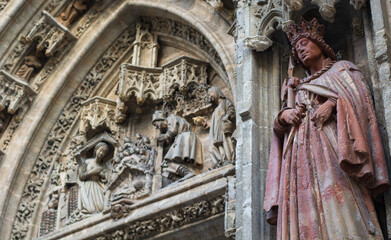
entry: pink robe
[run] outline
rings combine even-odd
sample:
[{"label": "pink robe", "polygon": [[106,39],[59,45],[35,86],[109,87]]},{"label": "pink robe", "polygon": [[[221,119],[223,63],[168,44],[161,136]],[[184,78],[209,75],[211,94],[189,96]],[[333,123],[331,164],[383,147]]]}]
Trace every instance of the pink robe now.
[{"label": "pink robe", "polygon": [[[388,175],[382,143],[369,90],[362,75],[355,65],[346,61],[339,61],[319,77],[298,87],[295,101],[296,105],[304,105],[306,115],[295,133],[293,143],[288,147],[284,160],[282,157],[284,133],[290,132],[290,126],[286,126],[277,119],[274,124],[274,135],[272,140],[265,194],[264,207],[265,211],[278,211],[277,224],[277,239],[328,239],[332,240],[341,239],[383,239],[372,200],[373,195],[387,190],[389,186]],[[330,97],[337,98],[337,105],[331,117],[326,121],[321,129],[315,126],[315,122],[311,120],[317,108]]]}]

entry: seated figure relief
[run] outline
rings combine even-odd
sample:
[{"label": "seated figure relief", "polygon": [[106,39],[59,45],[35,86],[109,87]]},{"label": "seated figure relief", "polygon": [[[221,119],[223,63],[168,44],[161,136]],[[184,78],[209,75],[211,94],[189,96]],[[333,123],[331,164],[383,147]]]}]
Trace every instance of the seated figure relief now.
[{"label": "seated figure relief", "polygon": [[78,18],[80,18],[83,13],[87,10],[89,1],[91,0],[72,0],[65,9],[56,19],[66,27],[70,27]]},{"label": "seated figure relief", "polygon": [[202,144],[194,132],[190,132],[190,125],[186,120],[181,117],[174,115],[167,117],[163,111],[156,111],[153,116],[152,123],[161,132],[157,140],[158,142],[166,144],[170,146],[169,151],[165,154],[162,166],[162,176],[173,181],[187,179],[195,175],[191,168],[201,167],[203,164],[203,155]]},{"label": "seated figure relief", "polygon": [[94,157],[87,159],[79,169],[80,188],[79,201],[79,208],[82,213],[91,214],[103,211],[104,205],[104,200],[105,190],[104,185],[107,181],[107,171],[105,168],[105,164],[104,160],[106,155],[108,154],[109,148],[107,144],[102,141],[95,146],[94,151]]},{"label": "seated figure relief", "polygon": [[24,61],[20,68],[17,70],[16,75],[18,77],[28,82],[30,81],[30,79],[34,73],[38,71],[42,68],[42,64],[40,59],[37,57],[33,55],[29,55],[25,57],[23,61]]}]

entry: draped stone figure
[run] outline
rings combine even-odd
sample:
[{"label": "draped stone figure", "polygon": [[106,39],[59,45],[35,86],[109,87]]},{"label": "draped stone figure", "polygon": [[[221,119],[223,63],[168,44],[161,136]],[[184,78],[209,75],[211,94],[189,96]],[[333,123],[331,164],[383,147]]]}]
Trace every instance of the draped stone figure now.
[{"label": "draped stone figure", "polygon": [[20,78],[27,81],[28,82],[34,72],[40,70],[42,66],[41,62],[40,61],[37,57],[33,55],[29,55],[24,58],[24,62],[18,70],[15,75]]},{"label": "draped stone figure", "polygon": [[70,27],[83,13],[83,12],[87,10],[89,1],[91,0],[72,0],[68,5],[64,11],[57,17],[57,20],[62,23],[65,27]]},{"label": "draped stone figure", "polygon": [[212,86],[208,91],[211,103],[215,105],[215,108],[212,115],[210,123],[205,122],[203,127],[210,128],[209,134],[212,142],[212,146],[210,148],[210,156],[212,160],[216,166],[221,166],[225,163],[235,163],[235,148],[232,141],[231,137],[233,132],[235,128],[235,110],[234,106],[230,100],[226,98],[220,89],[216,87]]},{"label": "draped stone figure", "polygon": [[81,213],[86,214],[91,214],[103,211],[104,205],[104,197],[105,193],[104,189],[104,185],[107,181],[107,171],[104,166],[105,162],[103,162],[109,150],[109,146],[105,142],[100,142],[95,146],[94,151],[94,157],[86,160],[81,167],[79,171],[80,186],[79,203],[79,208]]},{"label": "draped stone figure", "polygon": [[277,224],[277,239],[383,239],[373,202],[374,196],[388,189],[389,183],[385,157],[371,96],[362,74],[353,63],[346,61],[337,61],[334,52],[323,40],[323,27],[314,19],[309,22],[302,19],[299,24],[290,26],[288,37],[293,47],[293,54],[300,64],[307,70],[308,76],[303,79],[293,77],[289,79],[287,86],[296,90],[288,93],[288,99],[293,96],[294,106],[284,106],[275,120],[273,127],[274,131],[271,148],[265,194],[264,207],[268,215],[268,223]]},{"label": "draped stone figure", "polygon": [[200,167],[203,163],[203,155],[202,144],[196,135],[190,131],[190,124],[184,119],[175,115],[166,117],[162,111],[155,111],[152,122],[154,126],[160,130],[160,135],[157,140],[171,146],[165,156],[162,165],[163,172],[162,176],[174,181],[180,178],[185,179],[192,177],[195,174],[187,166]]}]

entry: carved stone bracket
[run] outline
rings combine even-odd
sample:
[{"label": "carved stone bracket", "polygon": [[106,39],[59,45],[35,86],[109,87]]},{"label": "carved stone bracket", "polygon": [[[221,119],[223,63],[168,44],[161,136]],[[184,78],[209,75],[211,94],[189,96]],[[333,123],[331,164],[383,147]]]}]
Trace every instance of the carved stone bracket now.
[{"label": "carved stone bracket", "polygon": [[149,98],[154,101],[159,101],[163,100],[170,101],[171,95],[174,90],[178,90],[185,93],[191,85],[197,85],[206,84],[207,80],[207,71],[208,63],[204,62],[184,56],[183,56],[166,64],[160,68],[150,68],[140,67],[129,64],[124,64],[121,66],[119,83],[118,87],[117,114],[116,118],[117,122],[123,122],[126,118],[126,103],[130,98],[131,96],[135,96],[138,104],[143,104],[146,99]]},{"label": "carved stone bracket", "polygon": [[243,38],[244,45],[251,49],[251,50],[255,50],[258,52],[264,51],[265,50],[269,48],[273,43],[268,37],[264,36],[258,36],[258,35],[256,36],[248,37],[244,39]]},{"label": "carved stone bracket", "polygon": [[42,11],[42,17],[39,19],[28,33],[22,37],[22,41],[29,43],[38,40],[37,46],[37,50],[45,50],[45,56],[51,57],[56,55],[57,60],[61,58],[63,53],[65,53],[64,49],[77,39],[71,32],[48,13],[46,11]]},{"label": "carved stone bracket", "polygon": [[244,45],[248,47],[253,50],[259,51],[263,51],[269,48],[273,43],[270,38],[272,33],[277,30],[281,29],[285,31],[290,22],[289,17],[289,11],[280,0],[272,0],[258,3],[259,6],[255,13],[256,17],[260,18],[257,34],[256,36],[250,36],[244,39]]},{"label": "carved stone bracket", "polygon": [[115,135],[118,133],[118,125],[116,124],[114,119],[115,115],[115,109],[116,103],[110,100],[100,97],[94,97],[82,103],[83,109],[82,109],[80,125],[80,130],[79,128],[81,134],[85,135],[89,133],[93,133],[101,128],[105,127],[109,129],[112,134]]},{"label": "carved stone bracket", "polygon": [[[36,94],[28,84],[14,76],[8,73],[3,70],[0,70],[0,112],[7,108],[7,112],[13,115],[17,112],[17,110],[25,107],[27,103],[31,102],[33,98]],[[18,114],[21,115],[23,114]]]}]

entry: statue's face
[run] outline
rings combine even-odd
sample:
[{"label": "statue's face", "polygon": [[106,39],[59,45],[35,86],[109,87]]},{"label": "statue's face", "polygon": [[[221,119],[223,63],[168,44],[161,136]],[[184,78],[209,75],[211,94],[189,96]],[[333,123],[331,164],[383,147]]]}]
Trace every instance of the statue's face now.
[{"label": "statue's face", "polygon": [[215,91],[208,91],[208,95],[209,95],[210,102],[215,103],[217,102],[218,98],[218,97]]},{"label": "statue's face", "polygon": [[310,67],[316,63],[320,59],[323,54],[320,48],[315,43],[310,40],[306,38],[302,38],[295,45],[299,60],[307,67]]},{"label": "statue's face", "polygon": [[109,149],[105,146],[103,146],[99,147],[96,151],[96,157],[100,159],[104,157],[106,154],[108,150]]},{"label": "statue's face", "polygon": [[159,121],[155,121],[153,124],[157,129],[164,130],[167,128],[167,122],[164,120],[157,120]]}]

